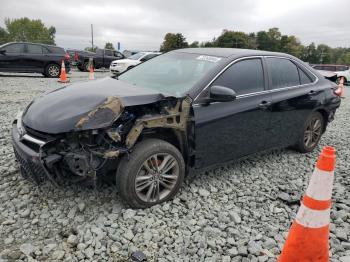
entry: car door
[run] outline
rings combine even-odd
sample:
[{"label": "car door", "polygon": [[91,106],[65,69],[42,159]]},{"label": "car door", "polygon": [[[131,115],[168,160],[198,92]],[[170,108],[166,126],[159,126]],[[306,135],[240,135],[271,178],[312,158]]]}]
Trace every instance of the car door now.
[{"label": "car door", "polygon": [[24,44],[22,43],[14,43],[5,46],[0,50],[4,50],[0,53],[0,67],[2,70],[11,71],[23,71],[23,68],[22,59],[24,48]]},{"label": "car door", "polygon": [[196,101],[201,101],[201,97],[195,101],[193,106],[195,122],[196,167],[203,167],[241,157],[264,149],[266,141],[269,139],[267,131],[269,127],[270,117],[269,105],[270,101],[270,95],[265,89],[267,82],[267,77],[264,72],[261,58],[248,58],[236,62],[224,71],[210,86],[218,85],[231,88],[236,92],[237,96],[236,100],[229,102],[214,102],[207,104],[196,103]]},{"label": "car door", "polygon": [[45,63],[45,56],[43,53],[43,48],[41,45],[31,44],[26,44],[25,47],[23,57],[23,66],[29,71],[34,72],[38,72],[43,70]]},{"label": "car door", "polygon": [[111,50],[105,50],[104,55],[104,64],[103,66],[107,68],[109,68],[110,65],[112,61],[116,60],[117,58],[113,55],[113,51]]},{"label": "car door", "polygon": [[269,76],[269,88],[271,91],[272,106],[271,107],[271,138],[268,145],[270,147],[282,147],[294,145],[302,132],[303,126],[306,120],[313,110],[320,105],[322,90],[316,88],[314,82],[316,78],[311,72],[289,59],[281,57],[267,57],[265,59]]}]

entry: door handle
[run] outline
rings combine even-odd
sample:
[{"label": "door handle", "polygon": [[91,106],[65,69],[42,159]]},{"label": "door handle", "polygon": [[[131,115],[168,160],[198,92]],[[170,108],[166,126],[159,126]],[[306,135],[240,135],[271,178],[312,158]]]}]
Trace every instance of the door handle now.
[{"label": "door handle", "polygon": [[272,104],[271,101],[263,101],[259,104],[259,108],[264,109],[266,109]]}]

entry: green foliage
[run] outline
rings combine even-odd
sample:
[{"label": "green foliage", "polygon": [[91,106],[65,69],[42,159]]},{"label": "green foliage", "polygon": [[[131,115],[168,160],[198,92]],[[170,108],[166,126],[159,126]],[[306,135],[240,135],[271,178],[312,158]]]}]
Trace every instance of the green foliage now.
[{"label": "green foliage", "polygon": [[93,52],[97,52],[95,51],[99,48],[96,46],[92,47],[85,47],[84,50],[86,51]]},{"label": "green foliage", "polygon": [[167,52],[173,50],[182,48],[186,48],[188,47],[188,43],[186,42],[186,38],[180,33],[175,33],[177,34],[171,33],[167,33],[164,38],[164,40],[160,48],[160,51],[163,52]]},{"label": "green foliage", "polygon": [[[280,29],[274,27],[269,29],[266,31],[260,31],[256,33],[247,33],[225,29],[218,38],[214,38],[210,41],[199,43],[195,41],[188,46],[190,47],[222,47],[237,48],[256,49],[270,51],[287,53],[297,57],[304,61],[312,64],[325,63],[333,63],[350,65],[350,48],[332,48],[324,44],[319,44],[317,47],[314,42],[306,46],[302,45],[297,37],[292,35],[284,35],[278,30]],[[187,47],[188,45],[182,34],[175,34],[167,33],[161,47],[162,51],[169,51],[174,49]],[[182,45],[177,43],[182,42]]]},{"label": "green foliage", "polygon": [[112,43],[111,42],[107,42],[105,45],[104,49],[108,49],[115,50],[115,49]]},{"label": "green foliage", "polygon": [[189,46],[191,48],[198,48],[199,46],[199,42],[197,41],[192,42]]},{"label": "green foliage", "polygon": [[52,26],[48,28],[44,25],[40,19],[32,20],[28,18],[24,17],[25,18],[13,19],[5,18],[5,24],[6,28],[0,28],[0,44],[13,41],[14,42],[21,42],[19,41],[28,42],[34,42],[39,43],[50,44],[54,45],[55,43],[54,39],[56,31],[55,27]]}]

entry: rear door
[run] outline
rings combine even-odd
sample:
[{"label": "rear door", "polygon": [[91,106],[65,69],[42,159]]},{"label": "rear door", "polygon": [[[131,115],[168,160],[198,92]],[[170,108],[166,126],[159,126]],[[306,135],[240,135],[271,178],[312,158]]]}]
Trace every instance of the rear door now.
[{"label": "rear door", "polygon": [[270,95],[265,91],[266,79],[263,68],[262,60],[259,58],[251,58],[236,62],[220,75],[212,84],[231,88],[236,92],[237,96],[236,100],[229,102],[213,102],[208,105],[198,104],[194,103],[195,128],[196,160],[197,167],[209,166],[213,164],[224,162],[256,152],[264,149],[266,141],[269,139],[267,131],[269,127],[270,117],[271,113],[269,109]]},{"label": "rear door", "polygon": [[268,147],[282,147],[294,145],[302,132],[304,123],[315,107],[318,107],[321,100],[318,96],[322,96],[322,90],[318,89],[314,84],[316,77],[304,68],[291,60],[286,58],[272,57],[265,58],[269,76],[269,87],[271,94],[272,102],[271,129],[270,127],[271,137],[268,143]]},{"label": "rear door", "polygon": [[23,71],[24,67],[22,63],[22,59],[24,50],[24,44],[22,43],[12,43],[14,44],[10,44],[3,47],[2,50],[5,50],[5,53],[1,53],[0,56],[0,69],[8,71]]},{"label": "rear door", "polygon": [[25,51],[23,57],[23,64],[28,71],[37,72],[43,72],[45,64],[45,56],[42,45],[30,44],[26,44],[25,47]]}]

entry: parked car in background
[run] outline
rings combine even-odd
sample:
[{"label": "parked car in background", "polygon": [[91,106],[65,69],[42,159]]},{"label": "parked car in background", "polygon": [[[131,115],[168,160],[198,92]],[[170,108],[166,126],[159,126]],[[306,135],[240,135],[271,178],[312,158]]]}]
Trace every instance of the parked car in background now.
[{"label": "parked car in background", "polygon": [[134,67],[139,64],[155,57],[161,54],[160,52],[140,52],[131,56],[126,59],[122,59],[113,61],[110,66],[110,71],[115,74],[119,74]]},{"label": "parked car in background", "polygon": [[141,51],[133,50],[125,50],[121,53],[123,54],[125,58],[127,58],[135,54],[140,52]]},{"label": "parked car in background", "polygon": [[95,69],[104,68],[109,68],[111,64],[112,61],[125,58],[123,54],[118,51],[107,49],[97,49],[95,53],[86,51],[78,51],[76,55],[76,60],[75,60],[77,67],[80,71],[89,71],[89,59],[92,58],[93,60],[93,65]]},{"label": "parked car in background", "polygon": [[325,71],[332,72],[337,75],[337,79],[336,82],[339,83],[340,78],[343,77],[345,78],[345,82],[346,82],[350,81],[350,71],[349,66],[345,65],[327,64],[315,64],[317,65],[313,65],[313,68],[319,71]]},{"label": "parked car in background", "polygon": [[36,43],[20,42],[12,42],[0,46],[0,71],[5,72],[30,73],[41,73],[47,77],[59,77],[61,68],[62,60],[65,64],[66,72],[69,72],[70,68],[70,57],[62,47],[55,46]]},{"label": "parked car in background", "polygon": [[62,185],[84,180],[93,183],[109,175],[114,176],[121,197],[133,207],[144,208],[166,201],[175,196],[187,174],[265,150],[292,146],[301,152],[310,152],[316,147],[329,122],[333,120],[341,101],[337,85],[327,80],[316,71],[295,57],[286,54],[253,50],[222,48],[191,48],[172,51],[154,58],[116,77],[109,77],[87,82],[74,83],[41,96],[32,101],[13,123],[12,132],[12,141],[23,177],[39,183],[46,179]]}]

